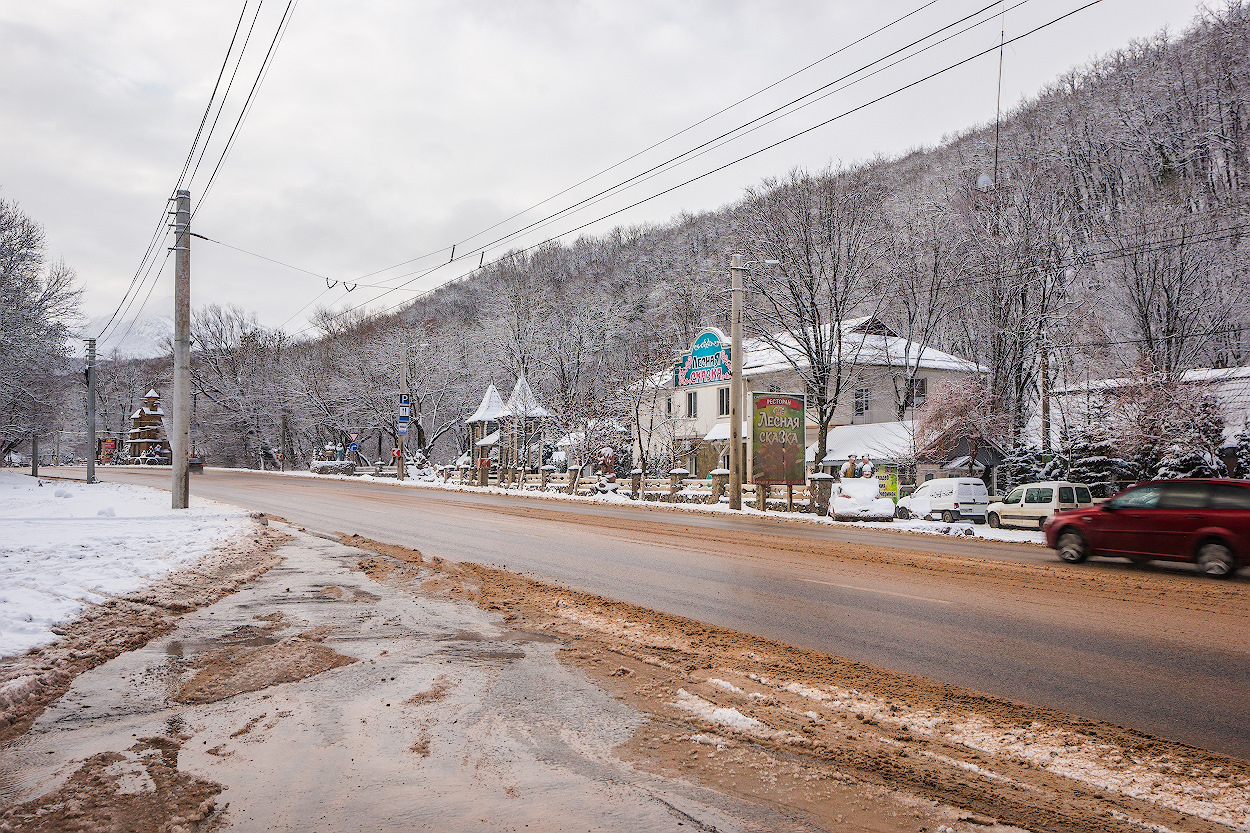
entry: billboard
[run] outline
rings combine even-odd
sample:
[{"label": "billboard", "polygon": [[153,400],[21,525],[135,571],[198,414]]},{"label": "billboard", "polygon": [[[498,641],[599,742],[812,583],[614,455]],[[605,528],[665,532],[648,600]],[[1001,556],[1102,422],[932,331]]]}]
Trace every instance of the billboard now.
[{"label": "billboard", "polygon": [[701,331],[696,337],[690,350],[683,355],[674,367],[674,386],[678,388],[713,383],[729,383],[731,376],[730,348],[723,333],[718,328],[710,327]]},{"label": "billboard", "polygon": [[805,428],[805,399],[804,395],[752,392],[752,482],[764,485],[801,485],[805,483],[804,448]]},{"label": "billboard", "polygon": [[894,464],[874,464],[874,472],[880,483],[880,496],[891,498],[897,501],[899,497],[899,487],[898,466]]}]

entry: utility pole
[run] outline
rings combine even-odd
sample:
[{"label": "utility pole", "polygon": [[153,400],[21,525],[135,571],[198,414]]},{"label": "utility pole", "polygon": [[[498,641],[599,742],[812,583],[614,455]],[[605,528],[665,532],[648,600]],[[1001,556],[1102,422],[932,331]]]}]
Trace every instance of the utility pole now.
[{"label": "utility pole", "polygon": [[[405,478],[405,452],[406,426],[402,419],[397,419],[398,437],[398,453],[396,474],[398,482]],[[401,403],[403,395],[408,393],[409,382],[408,369],[408,345],[404,346],[402,357],[403,367],[400,394]]]},{"label": "utility pole", "polygon": [[280,453],[281,457],[280,464],[281,471],[286,471],[289,452],[289,444],[288,440],[289,432],[289,420],[287,414],[283,412],[281,422]]},{"label": "utility pole", "polygon": [[39,438],[37,433],[32,432],[31,445],[31,477],[38,477],[39,457],[39,446],[38,442]]},{"label": "utility pole", "polygon": [[730,396],[730,467],[729,502],[731,510],[741,510],[744,460],[742,450],[741,409],[743,383],[742,376],[742,333],[743,273],[746,269],[741,255],[733,254],[730,267],[731,279],[731,373]]},{"label": "utility pole", "polygon": [[173,429],[170,437],[172,461],[172,509],[187,509],[189,504],[189,462],[191,397],[189,360],[190,342],[190,192],[181,188],[175,194],[175,254],[174,321],[173,354]]},{"label": "utility pole", "polygon": [[87,350],[86,379],[87,383],[87,427],[87,443],[88,444],[86,482],[95,483],[96,435],[96,402],[95,395],[96,373],[96,338],[86,338]]}]

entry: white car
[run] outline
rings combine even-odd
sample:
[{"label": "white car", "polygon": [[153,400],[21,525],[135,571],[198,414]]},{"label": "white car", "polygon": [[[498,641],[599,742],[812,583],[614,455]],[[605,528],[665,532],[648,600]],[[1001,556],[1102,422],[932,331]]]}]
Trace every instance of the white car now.
[{"label": "white car", "polygon": [[1025,484],[1016,488],[1001,501],[991,504],[987,511],[987,519],[991,527],[1012,526],[1031,528],[1041,528],[1056,511],[1091,507],[1094,502],[1088,485],[1063,481],[1046,481]]},{"label": "white car", "polygon": [[899,499],[896,510],[896,517],[905,520],[913,517],[926,519],[939,518],[944,522],[951,523],[962,520],[971,520],[976,523],[984,523],[989,499],[988,491],[983,481],[977,478],[941,478],[924,482],[910,495]]}]

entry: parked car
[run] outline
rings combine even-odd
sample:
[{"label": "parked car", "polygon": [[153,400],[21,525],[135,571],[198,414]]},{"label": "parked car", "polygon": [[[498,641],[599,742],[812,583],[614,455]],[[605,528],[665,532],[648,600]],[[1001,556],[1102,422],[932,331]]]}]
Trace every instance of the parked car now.
[{"label": "parked car", "polygon": [[1083,484],[1061,481],[1046,481],[1024,484],[1014,489],[1003,500],[990,504],[987,508],[987,521],[991,527],[1012,526],[1031,528],[1041,528],[1047,519],[1057,511],[1092,507],[1093,499],[1089,487]]},{"label": "parked car", "polygon": [[896,517],[906,520],[913,517],[926,518],[939,518],[945,522],[950,523],[960,520],[971,520],[976,523],[984,523],[989,500],[988,491],[983,481],[977,478],[942,478],[924,482],[910,495],[899,499],[896,509]]},{"label": "parked car", "polygon": [[1250,549],[1250,480],[1183,479],[1142,483],[1122,491],[1097,507],[1056,512],[1044,526],[1047,542],[1066,563],[1081,563],[1091,555],[1127,558],[1137,563],[1158,559],[1196,563],[1201,572],[1211,577],[1227,577],[1243,566]]}]

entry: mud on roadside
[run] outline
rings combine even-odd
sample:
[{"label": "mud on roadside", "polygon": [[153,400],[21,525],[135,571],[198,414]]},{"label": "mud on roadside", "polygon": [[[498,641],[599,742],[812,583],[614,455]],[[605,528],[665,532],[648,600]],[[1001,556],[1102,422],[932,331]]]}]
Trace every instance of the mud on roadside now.
[{"label": "mud on roadside", "polygon": [[617,752],[643,770],[695,780],[728,794],[790,807],[828,828],[900,829],[903,818],[922,818],[934,805],[961,809],[957,830],[1002,830],[1004,825],[1036,831],[1221,831],[1250,829],[1250,763],[1125,729],[823,654],[521,577],[499,569],[425,559],[415,550],[344,535],[342,542],[377,554],[360,560],[358,567],[376,579],[416,593],[433,593],[473,602],[500,615],[516,629],[554,634],[567,641],[561,658],[583,669],[597,684],[653,719]]},{"label": "mud on roadside", "polygon": [[290,539],[289,535],[257,520],[248,534],[221,547],[192,567],[179,570],[141,590],[88,608],[82,617],[60,628],[58,641],[0,661],[0,745],[23,734],[46,707],[66,692],[77,676],[172,630],[182,614],[211,604],[270,569],[280,560],[272,551]]}]

